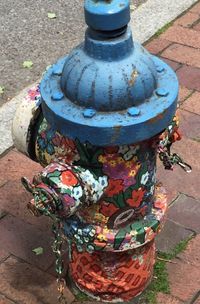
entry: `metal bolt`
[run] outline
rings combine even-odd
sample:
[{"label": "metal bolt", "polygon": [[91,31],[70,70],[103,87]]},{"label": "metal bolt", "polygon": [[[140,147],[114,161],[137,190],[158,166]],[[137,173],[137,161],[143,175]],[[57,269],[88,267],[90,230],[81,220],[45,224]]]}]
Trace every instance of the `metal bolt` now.
[{"label": "metal bolt", "polygon": [[83,116],[86,118],[91,118],[96,115],[96,110],[94,109],[85,109],[83,113]]},{"label": "metal bolt", "polygon": [[165,90],[167,89],[162,88],[158,88],[156,91],[156,93],[157,95],[162,97],[166,97],[169,93],[169,92]]},{"label": "metal bolt", "polygon": [[157,70],[158,73],[163,73],[161,72],[165,71],[165,68],[161,66],[157,66],[156,70]]},{"label": "metal bolt", "polygon": [[52,74],[55,75],[61,75],[62,73],[62,71],[58,65],[54,65],[53,67]]},{"label": "metal bolt", "polygon": [[128,109],[128,114],[131,116],[138,116],[140,114],[140,110],[139,109],[135,107],[132,107]]},{"label": "metal bolt", "polygon": [[54,92],[52,95],[52,99],[56,101],[57,101],[61,100],[64,96],[64,94],[62,92],[58,91]]}]

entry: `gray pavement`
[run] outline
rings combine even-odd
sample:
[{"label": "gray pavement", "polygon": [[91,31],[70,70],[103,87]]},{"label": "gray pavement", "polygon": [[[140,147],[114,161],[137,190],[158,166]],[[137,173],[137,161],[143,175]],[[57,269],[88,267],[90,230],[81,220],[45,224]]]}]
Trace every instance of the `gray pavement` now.
[{"label": "gray pavement", "polygon": [[[3,95],[0,95],[0,106],[11,99],[25,87],[34,82],[39,78],[46,67],[56,61],[57,58],[64,55],[68,52],[83,39],[85,26],[83,16],[83,0],[59,0],[55,1],[49,0],[0,0],[0,58],[1,62],[0,67],[0,86],[6,87]],[[33,67],[30,69],[23,68],[23,62],[30,59],[33,63]],[[147,0],[131,0],[132,5],[138,6]],[[47,15],[50,12],[56,13],[57,19],[49,19]]]}]

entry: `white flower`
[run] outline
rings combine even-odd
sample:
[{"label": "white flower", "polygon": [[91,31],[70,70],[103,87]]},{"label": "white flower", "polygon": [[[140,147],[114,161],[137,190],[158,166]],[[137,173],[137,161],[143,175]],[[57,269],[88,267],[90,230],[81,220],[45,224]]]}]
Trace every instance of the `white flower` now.
[{"label": "white flower", "polygon": [[152,185],[150,191],[150,192],[153,196],[154,193],[155,185]]},{"label": "white flower", "polygon": [[107,187],[108,185],[108,180],[107,176],[101,176],[103,177],[99,177],[98,181],[99,183],[101,188],[103,189]]},{"label": "white flower", "polygon": [[123,155],[124,160],[128,161],[129,160],[133,157],[134,154],[130,151],[128,151],[125,155],[124,153],[124,157]]},{"label": "white flower", "polygon": [[71,196],[77,200],[83,196],[83,191],[81,186],[77,186],[79,187],[74,187],[72,191]]},{"label": "white flower", "polygon": [[79,173],[81,179],[86,183],[90,185],[94,182],[95,179],[94,178],[93,174],[88,170],[84,171],[83,171]]},{"label": "white flower", "polygon": [[145,185],[147,182],[149,177],[149,173],[147,171],[146,173],[142,175],[141,180],[141,184]]},{"label": "white flower", "polygon": [[152,176],[152,182],[155,183],[156,181],[156,170],[155,168]]},{"label": "white flower", "polygon": [[129,150],[124,154],[123,158],[127,161],[131,159],[136,153],[139,148],[139,145],[135,145],[137,146],[133,146],[129,147]]},{"label": "white flower", "polygon": [[104,191],[100,190],[99,191],[94,193],[92,196],[93,202],[95,203],[100,199],[103,194],[103,192]]},{"label": "white flower", "polygon": [[97,192],[100,188],[99,182],[98,181],[94,179],[91,186],[92,186],[93,191]]},{"label": "white flower", "polygon": [[140,146],[138,145],[134,146],[129,147],[129,149],[133,154],[137,154],[136,153],[138,150]]},{"label": "white flower", "polygon": [[129,149],[130,148],[126,145],[122,145],[124,146],[119,146],[119,148],[118,152],[122,154],[126,153]]},{"label": "white flower", "polygon": [[94,237],[94,236],[96,232],[94,228],[93,227],[89,233],[89,236]]}]

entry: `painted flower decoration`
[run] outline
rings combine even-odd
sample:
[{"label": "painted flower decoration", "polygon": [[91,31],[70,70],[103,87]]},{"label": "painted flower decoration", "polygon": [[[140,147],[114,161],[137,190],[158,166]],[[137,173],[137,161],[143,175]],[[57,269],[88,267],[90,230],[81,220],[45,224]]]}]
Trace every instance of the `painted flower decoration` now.
[{"label": "painted flower decoration", "polygon": [[51,138],[53,137],[54,133],[52,130],[48,130],[46,133],[42,131],[39,136],[37,142],[42,151],[46,150],[46,152],[50,155],[54,154],[55,150],[53,144],[51,142]]},{"label": "painted flower decoration", "polygon": [[147,171],[146,173],[142,175],[141,179],[141,183],[142,185],[146,185],[147,182],[149,178],[149,174]]},{"label": "painted flower decoration", "polygon": [[112,197],[112,196],[120,193],[123,189],[123,180],[119,179],[118,180],[110,179],[109,182],[108,186],[105,192],[105,193],[108,197]]},{"label": "painted flower decoration", "polygon": [[83,195],[83,190],[81,186],[76,186],[78,187],[74,187],[72,191],[71,195],[75,200],[79,200]]},{"label": "painted flower decoration", "polygon": [[101,206],[99,211],[105,216],[107,217],[111,217],[113,214],[119,210],[119,208],[117,208],[114,204],[105,202],[103,202],[105,201],[101,202]]},{"label": "painted flower decoration", "polygon": [[33,101],[38,99],[40,96],[39,86],[35,86],[37,87],[32,88],[29,90],[28,91],[28,96],[29,100]]},{"label": "painted flower decoration", "polygon": [[62,172],[61,177],[61,181],[64,185],[69,186],[73,186],[77,185],[78,180],[77,179],[73,173],[71,171],[67,170],[67,171]]},{"label": "painted flower decoration", "polygon": [[138,190],[133,190],[132,192],[132,196],[131,198],[127,200],[127,202],[129,205],[130,206],[136,208],[138,208],[140,206],[143,199],[145,193],[145,189],[144,189],[140,187]]}]

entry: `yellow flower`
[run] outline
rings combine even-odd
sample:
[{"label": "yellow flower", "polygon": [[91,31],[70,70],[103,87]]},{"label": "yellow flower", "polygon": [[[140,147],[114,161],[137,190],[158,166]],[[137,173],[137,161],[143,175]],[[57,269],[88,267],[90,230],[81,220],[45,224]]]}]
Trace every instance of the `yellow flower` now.
[{"label": "yellow flower", "polygon": [[131,168],[132,166],[132,161],[127,161],[125,164],[126,168]]},{"label": "yellow flower", "polygon": [[94,218],[95,221],[99,221],[99,222],[107,224],[106,223],[108,222],[108,218],[103,215],[99,213],[95,213]]},{"label": "yellow flower", "polygon": [[131,170],[128,175],[128,176],[132,177],[136,175],[136,170]]},{"label": "yellow flower", "polygon": [[106,162],[106,157],[105,157],[102,155],[101,154],[98,158],[99,162],[104,163]]},{"label": "yellow flower", "polygon": [[124,161],[122,157],[118,157],[117,160],[118,164],[120,164],[124,162]]},{"label": "yellow flower", "polygon": [[100,233],[97,237],[98,240],[103,241],[107,241],[107,237],[105,235],[101,234]]},{"label": "yellow flower", "polygon": [[109,160],[109,165],[110,163],[111,167],[115,167],[117,163],[115,162],[117,161],[112,160],[110,162]]}]

